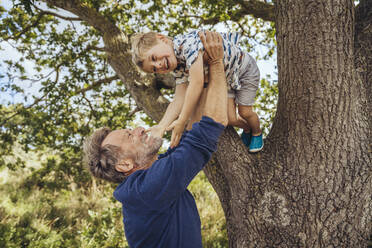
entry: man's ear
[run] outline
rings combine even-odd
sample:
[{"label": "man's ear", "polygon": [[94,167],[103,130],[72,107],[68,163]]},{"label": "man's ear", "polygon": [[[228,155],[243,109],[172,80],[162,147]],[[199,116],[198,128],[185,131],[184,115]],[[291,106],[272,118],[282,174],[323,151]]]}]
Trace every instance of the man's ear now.
[{"label": "man's ear", "polygon": [[127,173],[133,169],[134,167],[134,162],[133,160],[128,158],[129,159],[124,159],[117,161],[119,162],[115,165],[115,169],[120,172]]}]

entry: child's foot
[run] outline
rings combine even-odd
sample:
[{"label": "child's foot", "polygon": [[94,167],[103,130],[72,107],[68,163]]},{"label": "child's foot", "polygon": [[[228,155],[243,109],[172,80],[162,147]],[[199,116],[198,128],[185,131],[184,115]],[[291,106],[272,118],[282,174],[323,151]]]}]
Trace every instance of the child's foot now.
[{"label": "child's foot", "polygon": [[249,147],[249,152],[251,152],[253,153],[261,151],[263,147],[264,146],[263,141],[262,133],[258,136],[251,135],[251,141]]},{"label": "child's foot", "polygon": [[247,133],[243,131],[241,135],[241,136],[242,141],[248,148],[251,142],[251,136],[252,138],[251,132]]}]

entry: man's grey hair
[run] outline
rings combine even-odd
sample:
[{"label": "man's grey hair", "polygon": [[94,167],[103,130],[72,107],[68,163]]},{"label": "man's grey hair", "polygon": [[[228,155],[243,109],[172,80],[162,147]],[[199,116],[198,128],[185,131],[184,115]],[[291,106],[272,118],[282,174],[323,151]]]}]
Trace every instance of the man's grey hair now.
[{"label": "man's grey hair", "polygon": [[108,144],[101,146],[103,141],[112,130],[108,127],[104,127],[95,131],[91,136],[87,138],[84,142],[83,148],[84,152],[84,160],[93,176],[112,182],[116,183],[120,183],[126,178],[125,174],[116,170],[115,166],[120,158],[123,156],[123,151],[117,146]]}]

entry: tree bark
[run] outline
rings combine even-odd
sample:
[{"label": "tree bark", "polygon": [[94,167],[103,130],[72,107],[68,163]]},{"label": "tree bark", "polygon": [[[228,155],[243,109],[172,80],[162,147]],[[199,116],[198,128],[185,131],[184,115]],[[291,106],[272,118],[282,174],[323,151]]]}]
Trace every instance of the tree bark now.
[{"label": "tree bark", "polygon": [[355,39],[354,43],[355,55],[355,67],[359,77],[366,91],[367,96],[362,98],[367,100],[364,105],[366,117],[369,121],[369,140],[370,146],[372,146],[372,119],[370,115],[372,112],[372,0],[362,0],[356,9],[355,14]]},{"label": "tree bark", "polygon": [[368,149],[369,125],[363,108],[366,97],[365,89],[357,78],[354,66],[354,9],[352,0],[334,1],[288,1],[277,1],[276,27],[277,31],[279,79],[279,97],[277,113],[270,138],[275,138],[274,150],[281,151],[274,161],[280,166],[275,171],[275,177],[279,182],[273,184],[285,189],[272,192],[282,203],[286,213],[278,219],[278,225],[274,225],[274,230],[283,230],[267,236],[264,240],[272,240],[272,244],[280,242],[289,246],[322,247],[365,247],[370,230],[368,225],[371,215],[371,207],[370,198],[371,194],[370,171],[371,158]]},{"label": "tree bark", "polygon": [[353,1],[277,1],[276,14],[279,79],[279,98],[277,114],[263,152],[253,157],[247,155],[245,150],[234,131],[228,130],[221,139],[216,157],[220,164],[216,169],[222,175],[212,177],[213,173],[206,169],[206,173],[221,200],[225,212],[229,237],[229,247],[366,247],[370,232],[371,208],[371,153],[368,147],[371,143],[371,54],[372,41],[370,28],[372,1],[361,1],[357,9],[357,32],[354,48],[354,14]]},{"label": "tree bark", "polygon": [[277,1],[276,17],[278,50],[279,86],[279,97],[277,114],[263,152],[252,157],[247,155],[234,131],[227,130],[220,141],[216,159],[221,166],[216,168],[222,175],[211,177],[212,172],[205,171],[220,198],[226,215],[230,247],[366,247],[370,232],[371,208],[371,153],[369,149],[371,142],[371,50],[372,44],[370,24],[371,20],[371,1],[361,1],[357,11],[357,32],[354,44],[354,10],[352,1],[288,1]]},{"label": "tree bark", "polygon": [[[205,170],[207,176],[220,198],[225,213],[230,247],[366,247],[370,230],[371,210],[371,169],[370,132],[371,88],[370,84],[371,72],[371,39],[367,40],[357,34],[354,44],[354,9],[352,0],[282,0],[276,2],[276,24],[278,49],[279,95],[277,114],[263,151],[255,155],[249,154],[234,129],[228,127],[220,139],[218,150]],[[164,112],[167,104],[156,88],[153,77],[142,75],[130,61],[129,46],[125,34],[106,19],[77,1],[48,0],[47,2],[70,11],[97,28],[102,33],[110,64],[120,77],[137,103],[152,119],[159,120]],[[369,0],[360,2],[369,10],[358,9],[358,20],[366,21],[370,13]],[[371,34],[367,26],[357,26],[361,33]]]}]

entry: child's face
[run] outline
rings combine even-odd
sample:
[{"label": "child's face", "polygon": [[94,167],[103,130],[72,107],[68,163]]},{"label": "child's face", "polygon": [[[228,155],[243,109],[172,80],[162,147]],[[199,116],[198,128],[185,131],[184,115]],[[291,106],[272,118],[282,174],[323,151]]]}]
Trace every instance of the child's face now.
[{"label": "child's face", "polygon": [[167,38],[163,36],[159,36],[157,44],[144,53],[143,70],[149,73],[155,73],[164,74],[173,71],[177,66],[177,60],[173,48],[172,41]]}]

